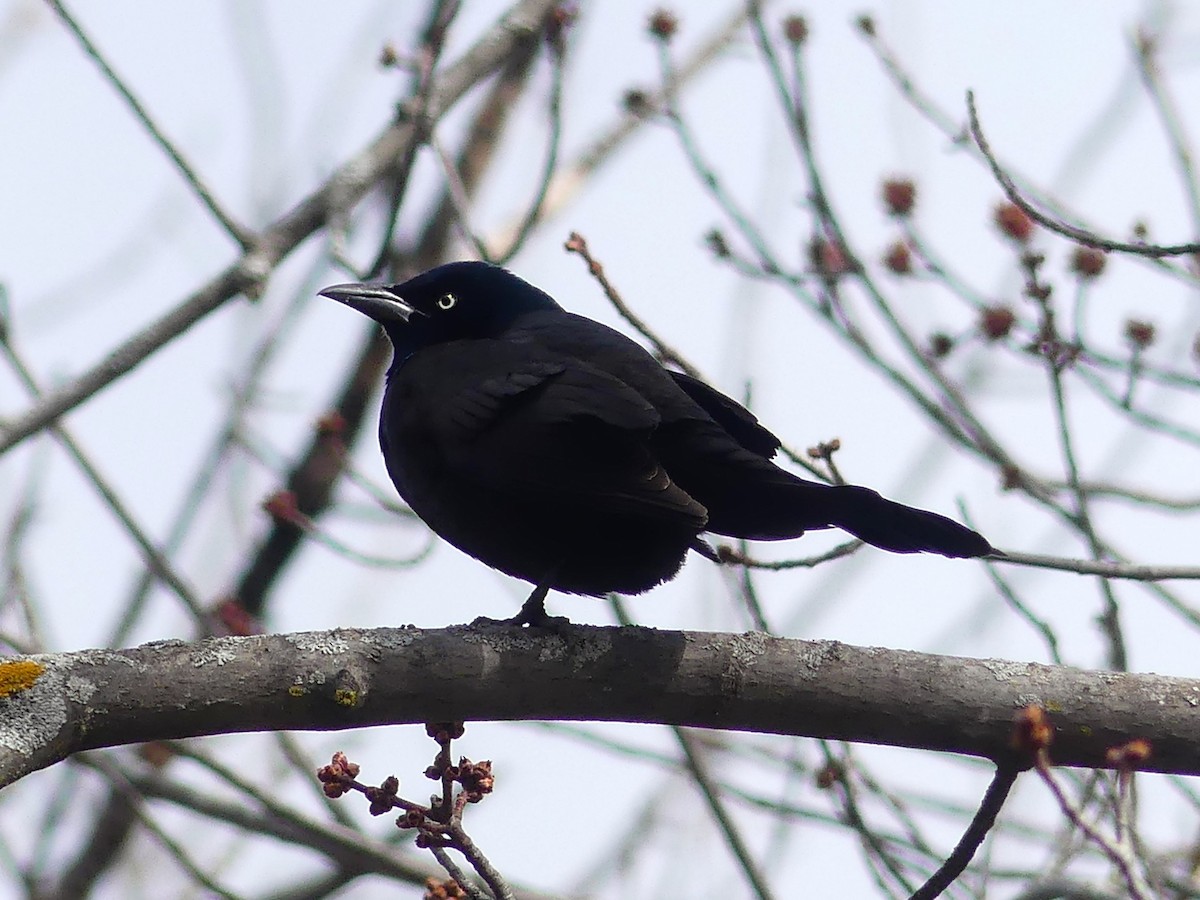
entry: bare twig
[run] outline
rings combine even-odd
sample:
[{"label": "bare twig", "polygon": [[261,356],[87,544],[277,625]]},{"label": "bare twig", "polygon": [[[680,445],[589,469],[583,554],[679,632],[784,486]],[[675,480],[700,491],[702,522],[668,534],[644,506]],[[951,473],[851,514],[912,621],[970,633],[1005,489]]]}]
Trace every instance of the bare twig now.
[{"label": "bare twig", "polygon": [[1197,180],[1192,151],[1177,107],[1162,79],[1158,63],[1158,46],[1165,32],[1153,33],[1143,30],[1136,37],[1133,50],[1139,73],[1166,134],[1178,172],[1180,182],[1186,194],[1194,232],[1200,236],[1200,184]]},{"label": "bare twig", "polygon": [[911,895],[910,900],[932,900],[942,894],[964,871],[985,838],[994,826],[996,819],[1020,773],[1020,769],[1010,766],[1000,765],[997,769],[975,815],[961,839],[943,865],[930,879]]},{"label": "bare twig", "polygon": [[[819,745],[825,761],[824,767],[817,777],[819,784],[832,791],[841,804],[840,817],[849,829],[856,833],[872,865],[872,873],[881,890],[891,895],[897,887],[907,894],[913,890],[905,865],[896,855],[893,848],[866,818],[859,802],[858,788],[854,780],[855,767],[852,762],[849,747],[843,747],[843,756],[838,758],[829,740],[820,740]],[[888,884],[889,876],[894,884]]]},{"label": "bare twig", "polygon": [[1137,564],[1050,556],[1006,550],[1004,556],[988,560],[990,564],[1006,564],[1058,570],[1102,577],[1138,581],[1155,581],[1185,579],[1190,580],[1200,578],[1200,566]]},{"label": "bare twig", "polygon": [[[986,163],[986,159],[976,146],[968,140],[968,128],[936,104],[929,95],[922,90],[891,49],[883,42],[873,21],[868,21],[869,28],[860,23],[859,32],[865,37],[868,45],[885,72],[892,80],[899,94],[923,117],[955,145],[966,149]],[[1017,177],[1013,166],[1003,166],[1024,195],[1034,197],[1043,208],[1053,210],[1061,219],[1064,215],[1051,197],[1037,191],[1026,177]],[[1172,264],[1165,259],[1147,256],[1138,257],[1169,277],[1191,284],[1195,283],[1195,276],[1183,267]],[[1097,119],[1106,125],[1114,121],[1116,112],[1128,101],[1123,92]],[[1079,141],[1074,155],[1095,156],[1095,148],[1090,138]],[[1073,160],[1069,159],[1067,165],[1071,165]]]},{"label": "bare twig", "polygon": [[567,252],[578,254],[585,262],[591,275],[596,280],[615,309],[634,329],[651,343],[657,355],[664,360],[678,366],[681,370],[695,378],[704,378],[695,367],[673,348],[665,343],[625,302],[606,276],[602,264],[591,255],[585,238],[577,232],[571,232],[568,241],[563,245]]},{"label": "bare twig", "polygon": [[757,569],[772,571],[779,571],[798,568],[812,568],[823,563],[850,555],[864,545],[862,541],[855,539],[840,544],[828,551],[811,557],[782,560],[762,560],[749,556],[740,550],[726,545],[717,548],[722,562]]},{"label": "bare twig", "polygon": [[479,889],[446,851],[445,849],[439,846],[433,846],[429,848],[434,857],[450,876],[467,894],[471,900],[488,900],[491,894],[485,894]]},{"label": "bare twig", "polygon": [[[1058,639],[1053,629],[1047,622],[1037,615],[1024,603],[1010,584],[997,570],[995,564],[998,559],[1007,558],[1007,553],[1003,557],[995,556],[983,559],[987,574],[1005,602],[1024,620],[1034,628],[1043,638],[1051,661],[1058,665],[1063,663],[1059,648]],[[958,507],[965,524],[974,528],[974,524],[965,504],[960,501]]]},{"label": "bare twig", "polygon": [[[1035,303],[1039,311],[1039,346],[1044,346],[1045,369],[1050,383],[1053,414],[1068,487],[1074,502],[1073,523],[1087,543],[1094,560],[1103,556],[1103,545],[1091,520],[1089,496],[1080,489],[1081,474],[1075,447],[1076,440],[1069,419],[1064,372],[1073,352],[1060,337],[1050,286],[1040,281],[1039,271],[1043,258],[1040,254],[1026,251],[1020,259],[1025,278],[1024,294]],[[1097,585],[1105,606],[1097,622],[1109,644],[1109,663],[1114,669],[1125,670],[1128,666],[1127,646],[1121,627],[1118,601],[1112,585],[1107,579],[1100,579]]]},{"label": "bare twig", "polygon": [[[755,896],[762,900],[771,900],[774,895],[745,843],[740,831],[730,816],[720,795],[719,787],[709,773],[708,768],[689,732],[676,724],[671,730],[683,753],[685,768],[704,798],[710,812]],[[609,602],[619,622],[626,627],[633,624],[619,596],[610,593]]]},{"label": "bare twig", "polygon": [[471,225],[470,201],[467,189],[459,175],[453,158],[435,134],[430,136],[429,145],[438,159],[454,214],[453,221],[458,227],[464,240],[471,245],[477,257],[482,260],[491,261],[488,249],[480,235]]},{"label": "bare twig", "polygon": [[[409,97],[402,107],[406,116],[421,128],[432,132],[433,124],[430,109],[435,82],[434,74],[443,52],[448,32],[461,7],[461,0],[434,0],[429,4],[417,51],[417,64],[415,68]],[[353,273],[358,280],[369,280],[379,277],[387,270],[392,259],[391,244],[402,206],[409,187],[410,177],[420,143],[414,140],[406,145],[404,157],[396,171],[388,177],[389,189],[387,223],[375,260],[365,274]],[[337,257],[342,228],[334,228],[332,222],[330,231],[334,233],[333,248]],[[344,209],[338,219],[348,219],[348,209]]]},{"label": "bare twig", "polygon": [[1038,751],[1036,757],[1036,770],[1052,793],[1062,812],[1084,835],[1108,857],[1122,877],[1131,900],[1153,900],[1154,893],[1139,870],[1137,861],[1128,842],[1111,839],[1089,822],[1069,800],[1054,774],[1047,751],[1043,748]]},{"label": "bare twig", "polygon": [[1035,207],[1025,198],[995,156],[982,130],[977,111],[973,91],[967,91],[967,102],[971,136],[987,161],[994,177],[1009,200],[1039,224],[1051,231],[1081,244],[1112,252],[1118,252],[1155,258],[1189,255],[1200,252],[1200,243],[1189,243],[1170,245],[1156,245],[1143,242],[1128,242],[1113,240],[1048,215]]},{"label": "bare twig", "polygon": [[24,634],[4,633],[0,640],[16,653],[34,653],[45,649],[47,643],[37,605],[34,601],[25,569],[26,542],[36,518],[39,497],[43,489],[48,457],[46,452],[34,455],[30,472],[21,488],[2,536],[0,554],[3,570],[3,592],[0,596],[0,617],[16,606]]},{"label": "bare twig", "polygon": [[[1188,512],[1200,509],[1200,496],[1192,495],[1173,496],[1146,489],[1141,489],[1111,482],[1086,480],[1082,480],[1079,485],[1080,490],[1095,498],[1111,498],[1149,506],[1168,511]],[[1066,486],[1047,479],[1046,484],[1052,487]]]},{"label": "bare twig", "polygon": [[[602,129],[572,160],[559,168],[548,185],[539,220],[543,224],[563,210],[590,181],[591,177],[612,159],[629,138],[670,105],[672,98],[720,59],[737,35],[745,21],[746,9],[739,3],[722,23],[713,30],[678,67],[672,80],[660,89],[642,94],[641,109],[623,111],[615,122]],[[514,217],[516,221],[489,239],[489,248],[511,246],[520,221],[519,217]]]},{"label": "bare twig", "polygon": [[489,887],[496,900],[516,900],[515,894],[504,878],[462,828],[461,821],[451,821],[448,832],[456,848],[469,860],[476,871]]},{"label": "bare twig", "polygon": [[198,198],[225,230],[239,245],[244,252],[249,253],[255,242],[254,235],[238,223],[217,201],[213,194],[198,174],[185,159],[181,151],[164,134],[148,111],[136,97],[129,86],[117,75],[104,56],[60,0],[46,0],[87,54],[101,70],[104,77],[125,101],[137,119],[150,134],[155,143],[166,153]]},{"label": "bare twig", "polygon": [[1081,367],[1076,374],[1083,381],[1121,416],[1146,429],[1185,443],[1194,448],[1200,447],[1200,431],[1178,422],[1174,422],[1140,407],[1126,404],[1123,396],[1095,373]]},{"label": "bare twig", "polygon": [[114,793],[123,795],[129,811],[146,831],[160,844],[170,858],[174,859],[190,878],[212,895],[230,900],[240,900],[241,896],[223,888],[194,860],[185,845],[168,834],[148,813],[142,795],[119,768],[100,754],[89,761],[93,768],[103,774]]},{"label": "bare twig", "polygon": [[[465,189],[468,198],[472,197],[500,149],[502,136],[509,127],[522,95],[527,91],[538,54],[539,40],[531,34],[527,39],[516,44],[508,59],[497,74],[470,123],[457,154],[455,169],[458,181]],[[408,252],[398,252],[396,248],[386,248],[388,253],[405,261],[419,271],[443,262],[457,222],[456,206],[448,180],[442,187],[441,197],[413,249]]]},{"label": "bare twig", "polygon": [[[50,424],[50,431],[67,452],[137,546],[149,569],[182,603],[202,631],[207,631],[207,618],[201,603],[194,591],[155,544],[137,521],[131,511],[74,438],[62,425]],[[42,392],[14,345],[11,328],[0,329],[0,349],[30,394],[35,398],[42,397]]]},{"label": "bare twig", "polygon": [[422,546],[415,552],[406,556],[385,556],[369,553],[353,548],[320,526],[314,518],[299,509],[295,495],[288,491],[278,491],[262,505],[278,523],[293,526],[301,531],[305,537],[339,555],[364,566],[383,569],[405,569],[418,565],[428,557],[436,543],[436,536],[426,529]]},{"label": "bare twig", "polygon": [[[0,453],[7,450],[78,405],[123,375],[227,301],[247,291],[258,290],[277,264],[339,211],[353,206],[403,159],[405,147],[423,137],[417,123],[407,121],[391,124],[371,145],[341,167],[325,183],[294,208],[256,236],[243,256],[169,313],[117,346],[103,361],[52,392],[32,408],[7,422],[0,435]],[[529,34],[538,32],[552,0],[520,0],[484,38],[439,76],[430,104],[430,117],[435,119],[455,103],[468,89],[501,65],[514,45]]]},{"label": "bare twig", "polygon": [[521,248],[541,218],[558,164],[562,138],[564,63],[565,41],[561,47],[549,53],[551,66],[551,85],[548,103],[549,134],[543,168],[529,208],[519,225],[507,248],[495,255],[498,263],[506,265]]},{"label": "bare twig", "polygon": [[735,857],[755,896],[763,900],[770,900],[774,895],[745,843],[740,831],[727,811],[719,792],[719,788],[709,774],[707,765],[698,751],[686,730],[678,726],[673,726],[672,730],[683,752],[687,769],[700,791],[725,840]]},{"label": "bare twig", "polygon": [[[916,403],[953,441],[1001,466],[1015,466],[1014,460],[970,409],[962,395],[926,355],[903,326],[876,285],[856,259],[835,216],[820,181],[804,110],[803,81],[799,71],[799,56],[792,60],[797,69],[793,79],[797,93],[793,95],[760,21],[756,33],[805,169],[818,183],[812,190],[821,225],[846,257],[846,267],[866,291],[912,360],[935,382],[942,396],[935,400],[900,369],[883,358],[864,335],[843,313],[840,317],[830,301],[813,296],[802,277],[786,273],[785,268],[768,255],[759,270],[742,273],[783,284]],[[720,189],[710,168],[698,157],[691,139],[685,140],[684,149],[701,183],[760,254],[769,253],[754,227]],[[681,118],[674,117],[675,129],[682,139],[689,135]],[[751,4],[752,19],[758,10]]]}]

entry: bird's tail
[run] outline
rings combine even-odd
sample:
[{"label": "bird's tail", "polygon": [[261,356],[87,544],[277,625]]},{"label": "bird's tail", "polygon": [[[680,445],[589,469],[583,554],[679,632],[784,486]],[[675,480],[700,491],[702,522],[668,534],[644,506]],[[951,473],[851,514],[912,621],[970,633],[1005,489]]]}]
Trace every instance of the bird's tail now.
[{"label": "bird's tail", "polygon": [[659,428],[654,449],[674,482],[706,508],[708,514],[706,530],[717,535],[756,540],[779,540],[799,537],[804,531],[838,527],[875,546],[896,553],[930,552],[950,557],[979,557],[997,553],[982,535],[944,516],[890,501],[873,490],[855,485],[828,485],[803,479],[773,464],[766,456],[748,450],[715,424],[694,421]]},{"label": "bird's tail", "polygon": [[956,558],[979,557],[997,553],[983,536],[945,516],[888,500],[869,488],[851,485],[830,486],[804,480],[773,466],[768,478],[742,480],[735,491],[722,491],[710,498],[708,530],[714,533],[757,540],[777,540],[797,537],[806,531],[834,527],[839,528],[872,545],[896,553],[928,552]]},{"label": "bird's tail", "polygon": [[829,487],[831,501],[827,506],[831,524],[874,546],[896,553],[930,552],[950,557],[979,557],[995,553],[994,549],[982,535],[945,516],[888,500],[871,489],[849,484]]}]

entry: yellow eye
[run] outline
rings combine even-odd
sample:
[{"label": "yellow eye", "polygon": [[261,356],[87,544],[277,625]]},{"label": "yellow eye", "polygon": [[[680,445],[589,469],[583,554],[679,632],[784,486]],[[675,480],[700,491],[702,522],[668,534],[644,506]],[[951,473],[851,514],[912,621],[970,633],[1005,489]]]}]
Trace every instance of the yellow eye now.
[{"label": "yellow eye", "polygon": [[449,310],[455,306],[457,302],[456,296],[451,293],[446,293],[439,298],[436,302],[436,304],[440,310]]}]

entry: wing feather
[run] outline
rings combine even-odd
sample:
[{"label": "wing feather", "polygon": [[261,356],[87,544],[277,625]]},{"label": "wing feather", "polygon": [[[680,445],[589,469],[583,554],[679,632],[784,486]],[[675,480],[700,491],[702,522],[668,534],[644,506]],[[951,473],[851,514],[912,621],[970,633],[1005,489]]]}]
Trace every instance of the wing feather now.
[{"label": "wing feather", "polygon": [[[399,412],[394,427],[383,421],[384,443],[408,460],[427,459],[447,476],[492,492],[560,499],[579,508],[641,516],[700,530],[708,517],[705,508],[673,482],[650,448],[650,437],[661,422],[654,405],[620,380],[579,360],[565,360],[550,352],[493,341],[470,341],[430,348],[409,360],[393,377],[388,388],[402,393],[398,403],[384,405]],[[487,365],[473,366],[470,360],[483,360]]]}]

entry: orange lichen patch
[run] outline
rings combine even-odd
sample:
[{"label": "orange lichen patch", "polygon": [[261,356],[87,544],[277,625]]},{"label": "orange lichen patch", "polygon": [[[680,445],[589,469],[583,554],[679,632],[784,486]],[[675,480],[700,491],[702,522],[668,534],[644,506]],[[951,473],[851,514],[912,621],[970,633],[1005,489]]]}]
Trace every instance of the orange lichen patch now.
[{"label": "orange lichen patch", "polygon": [[45,669],[41,664],[30,660],[13,660],[0,663],[0,698],[8,697],[14,694],[32,687]]}]

